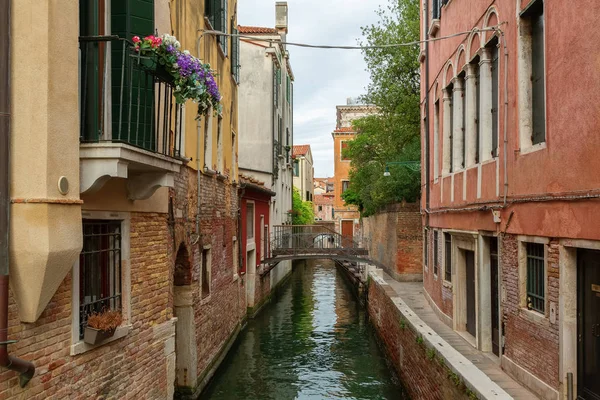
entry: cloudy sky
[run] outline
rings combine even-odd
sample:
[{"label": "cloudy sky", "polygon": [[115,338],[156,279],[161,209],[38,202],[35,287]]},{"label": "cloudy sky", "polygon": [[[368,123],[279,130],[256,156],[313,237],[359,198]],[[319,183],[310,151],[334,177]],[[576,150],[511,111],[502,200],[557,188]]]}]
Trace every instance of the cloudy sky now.
[{"label": "cloudy sky", "polygon": [[[360,50],[330,50],[289,47],[291,64],[295,76],[294,91],[294,144],[310,144],[315,162],[315,177],[333,176],[333,140],[330,133],[335,129],[336,116],[335,105],[346,104],[346,97],[355,97],[364,93],[369,77]],[[361,27],[376,22],[378,18],[375,12],[379,6],[387,4],[389,0],[288,0],[288,41],[313,44],[344,45],[357,45],[357,39],[362,38]],[[275,0],[243,0],[238,3],[238,21],[239,25],[275,27]]]}]

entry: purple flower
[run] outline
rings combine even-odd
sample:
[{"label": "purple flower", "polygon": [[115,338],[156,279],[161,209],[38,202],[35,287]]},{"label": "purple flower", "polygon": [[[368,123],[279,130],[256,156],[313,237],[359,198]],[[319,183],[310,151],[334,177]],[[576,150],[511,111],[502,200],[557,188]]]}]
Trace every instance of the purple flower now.
[{"label": "purple flower", "polygon": [[166,47],[166,51],[171,54],[175,51],[175,49],[173,45],[169,45],[167,46]]}]

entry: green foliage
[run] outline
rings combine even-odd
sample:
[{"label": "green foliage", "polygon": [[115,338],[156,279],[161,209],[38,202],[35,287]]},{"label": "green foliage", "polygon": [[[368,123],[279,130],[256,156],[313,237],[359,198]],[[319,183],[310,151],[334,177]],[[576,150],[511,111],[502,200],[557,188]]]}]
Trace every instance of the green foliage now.
[{"label": "green foliage", "polygon": [[[376,105],[380,109],[378,114],[362,118],[354,121],[355,127],[359,133],[354,141],[350,142],[344,154],[351,159],[350,186],[342,196],[346,203],[358,205],[364,217],[375,213],[388,204],[405,200],[411,202],[417,201],[420,193],[420,174],[404,166],[390,166],[391,177],[383,177],[386,162],[397,161],[420,161],[420,103],[419,46],[405,46],[392,48],[364,50],[365,59],[371,78],[367,93],[362,99],[367,103]],[[404,42],[412,42],[419,39],[419,4],[417,0],[390,0],[389,8],[378,10],[380,20],[378,24],[362,27],[366,41],[363,45],[379,45]]]},{"label": "green foliage", "polygon": [[404,319],[401,319],[400,322],[400,327],[401,329],[405,329],[406,327],[406,323]]},{"label": "green foliage", "polygon": [[298,189],[294,187],[293,190],[292,206],[293,204],[292,213],[292,225],[308,225],[313,224],[314,220],[314,210],[312,202],[307,201],[303,201],[300,194]]},{"label": "green foliage", "polygon": [[423,344],[424,342],[423,338],[421,337],[423,336],[416,336],[416,343],[419,344]]},{"label": "green foliage", "polygon": [[427,357],[430,361],[434,359],[436,354],[435,349],[433,348],[428,348],[427,351]]}]

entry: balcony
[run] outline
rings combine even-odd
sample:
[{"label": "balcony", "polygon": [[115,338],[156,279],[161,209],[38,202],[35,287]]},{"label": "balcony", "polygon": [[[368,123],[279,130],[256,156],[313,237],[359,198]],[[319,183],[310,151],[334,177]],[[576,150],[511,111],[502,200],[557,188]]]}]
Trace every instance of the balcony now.
[{"label": "balcony", "polygon": [[131,43],[117,36],[88,36],[79,38],[80,48],[80,192],[88,194],[96,192],[109,180],[115,178],[127,179],[128,199],[141,200],[151,197],[160,186],[172,187],[175,174],[186,160],[182,156],[183,106],[175,103],[173,96],[173,84],[169,76],[161,76],[153,72],[149,66],[153,60],[135,53]]}]

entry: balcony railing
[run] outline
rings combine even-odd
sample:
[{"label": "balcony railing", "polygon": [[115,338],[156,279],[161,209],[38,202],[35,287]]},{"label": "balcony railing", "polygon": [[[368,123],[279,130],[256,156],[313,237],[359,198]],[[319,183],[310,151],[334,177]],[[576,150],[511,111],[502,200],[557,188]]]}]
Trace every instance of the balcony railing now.
[{"label": "balcony railing", "polygon": [[168,76],[159,76],[148,71],[144,66],[149,58],[141,56],[133,51],[133,44],[126,40],[117,36],[87,36],[79,38],[80,50],[80,142],[85,143],[115,142],[128,144],[146,150],[175,158],[181,158],[182,128],[182,105],[176,104],[173,95],[173,86]]}]

